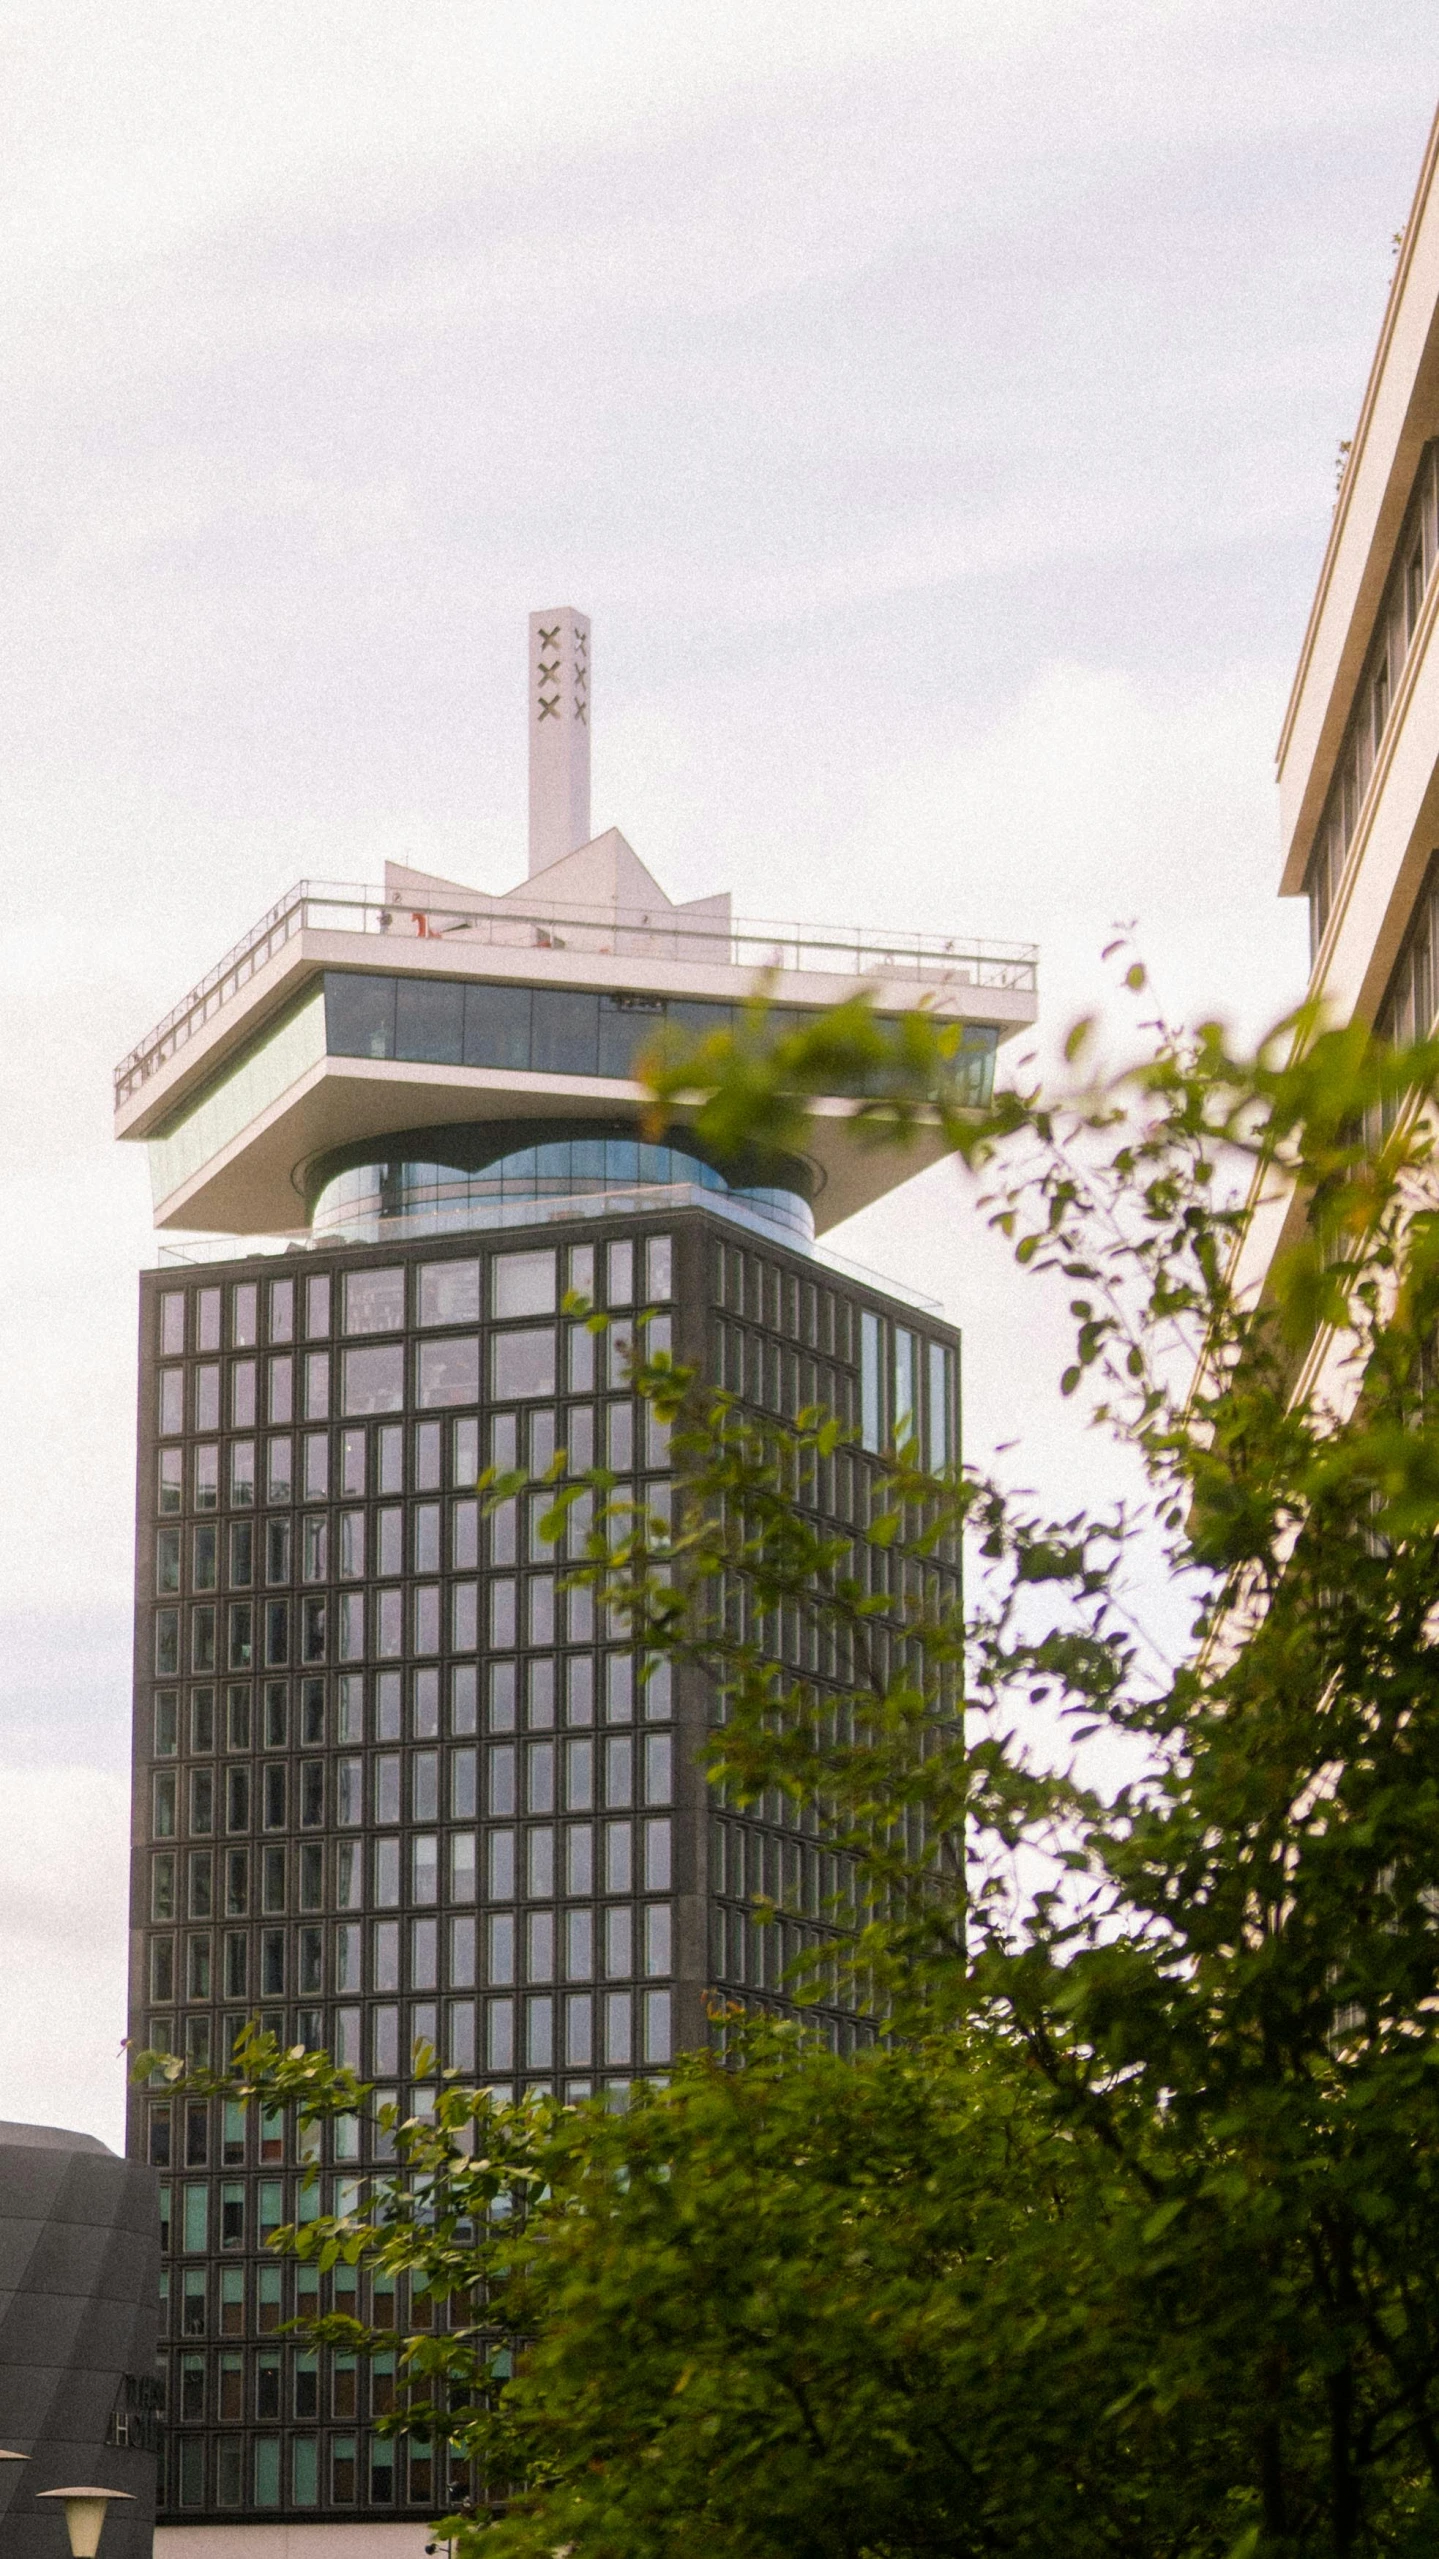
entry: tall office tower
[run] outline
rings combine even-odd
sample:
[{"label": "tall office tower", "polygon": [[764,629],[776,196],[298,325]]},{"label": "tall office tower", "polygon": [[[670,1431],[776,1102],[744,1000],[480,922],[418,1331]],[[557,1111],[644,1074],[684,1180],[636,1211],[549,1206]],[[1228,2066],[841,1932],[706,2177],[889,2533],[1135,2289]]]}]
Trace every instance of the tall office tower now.
[{"label": "tall office tower", "polygon": [[[670,1494],[668,1446],[629,1390],[631,1325],[763,1411],[822,1400],[853,1420],[863,1444],[829,1468],[823,1496],[840,1519],[857,1517],[877,1452],[908,1416],[936,1462],[958,1445],[957,1339],[935,1312],[838,1263],[814,1237],[909,1176],[925,1149],[890,1158],[847,1141],[842,1098],[815,1108],[804,1153],[755,1186],[679,1130],[657,1145],[639,1135],[633,1051],[659,1024],[720,1025],[763,982],[797,1015],[870,984],[887,1010],[926,1001],[961,1024],[975,1095],[988,1091],[998,1040],[1034,1018],[1034,955],[933,939],[736,923],[724,897],[674,905],[615,830],[589,838],[589,631],[579,614],[538,614],[530,629],[531,875],[500,896],[390,867],[382,891],[300,886],[129,1055],[117,1075],[118,1133],[149,1143],[163,1261],[141,1281],[131,2014],[136,2039],[213,2061],[252,2014],[286,2040],[325,2047],[410,2104],[416,2040],[499,2089],[614,2090],[706,2036],[706,1990],[778,2005],[781,1967],[830,1887],[810,1830],[768,1804],[740,1817],[710,1804],[697,1762],[708,1702],[687,1676],[637,1683],[633,1658],[538,1536],[533,1499],[482,1517],[481,1468],[607,1465],[661,1509]],[[129,2143],[167,2174],[167,2424],[161,2541],[316,2523],[344,2550],[406,2533],[415,2550],[457,2483],[428,2448],[387,2443],[366,2428],[393,2388],[393,2370],[293,2343],[281,2323],[323,2304],[413,2326],[428,2307],[274,2259],[265,2239],[371,2165],[351,2127],[327,2133],[319,2188],[301,2193],[291,2125],[137,2091]],[[757,1931],[749,1897],[795,1886],[807,1918]],[[600,1336],[562,1311],[574,1289],[613,1318]],[[837,2009],[823,2020],[842,2044],[855,2022]]]},{"label": "tall office tower", "polygon": [[[1283,861],[1279,892],[1308,899],[1312,995],[1337,1021],[1362,1020],[1399,1044],[1431,1032],[1439,1005],[1439,652],[1433,639],[1439,604],[1439,147],[1437,116],[1397,256],[1385,318],[1347,457],[1278,750]],[[1246,1249],[1254,1283],[1308,1214],[1305,1200],[1275,1195],[1260,1206]],[[1316,1341],[1301,1385],[1335,1355],[1323,1334]]]}]

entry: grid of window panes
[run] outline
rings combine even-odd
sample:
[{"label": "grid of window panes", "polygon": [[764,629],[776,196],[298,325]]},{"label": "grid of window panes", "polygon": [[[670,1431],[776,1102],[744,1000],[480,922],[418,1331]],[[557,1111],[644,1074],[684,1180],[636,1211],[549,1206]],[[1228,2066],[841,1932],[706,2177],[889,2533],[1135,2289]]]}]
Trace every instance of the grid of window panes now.
[{"label": "grid of window panes", "polygon": [[[716,1377],[748,1407],[784,1418],[817,1404],[849,1423],[858,1440],[819,1462],[811,1499],[826,1527],[841,1534],[863,1532],[883,1451],[911,1441],[921,1462],[938,1472],[955,1462],[958,1450],[958,1343],[953,1333],[910,1319],[892,1304],[865,1302],[810,1267],[716,1238],[712,1251],[713,1361]],[[790,2008],[786,1978],[797,1959],[822,1947],[856,1907],[849,1862],[822,1844],[812,1808],[793,1809],[776,1791],[743,1808],[726,1799],[709,1814],[709,1979],[730,2001],[775,2012]],[[823,1630],[794,1612],[768,1631],[782,1661],[821,1689],[842,1687],[844,1667]],[[870,2030],[844,2003],[820,1998],[804,2014],[840,2050],[851,2050]],[[896,1563],[887,1548],[865,1545],[860,1537],[855,1556],[873,1591],[896,1595]],[[958,1595],[961,1558],[956,1544],[927,1564],[933,1599]],[[871,1652],[882,1652],[886,1639],[877,1623],[870,1636]],[[760,1920],[755,1902],[776,1906],[782,1915]]]},{"label": "grid of window panes", "polygon": [[[538,1534],[549,1493],[524,1494],[487,1518],[475,1479],[486,1465],[545,1473],[561,1448],[577,1474],[601,1462],[659,1508],[668,1501],[667,1436],[631,1393],[627,1362],[641,1310],[654,1349],[673,1339],[673,1238],[638,1228],[568,1246],[481,1252],[469,1244],[160,1278],[146,1288],[136,1775],[146,1836],[137,1879],[142,1952],[132,2032],[195,2061],[219,2057],[252,2014],[287,2039],[325,2047],[412,2102],[415,2043],[502,2089],[540,2085],[574,2098],[668,2063],[675,2037],[675,1729],[665,1672],[638,1684],[632,1655],[597,1626],[590,1593],[560,1589],[565,1561]],[[337,2201],[366,2166],[355,2125],[325,2135],[321,2184],[302,2193],[289,2130],[151,2096],[135,2137],[166,2178],[170,2507],[200,2513],[429,2506],[451,2492],[429,2458],[372,2441],[364,2418],[383,2405],[388,2376],[271,2338],[313,2279],[260,2253],[279,2222]],[[601,1334],[562,1312],[568,1290],[595,1301],[612,1319]],[[571,1515],[575,1545],[588,1529],[588,1498]]]},{"label": "grid of window panes", "polygon": [[1352,842],[1412,646],[1417,636],[1439,549],[1439,445],[1430,444],[1421,457],[1368,656],[1356,693],[1306,874],[1305,892],[1309,902],[1311,962],[1316,961],[1340,887]]},{"label": "grid of window panes", "polygon": [[[198,2061],[218,2058],[252,2015],[288,2041],[325,2047],[413,2106],[415,2042],[501,2091],[539,2085],[571,2098],[623,2087],[705,2032],[709,1985],[776,2006],[789,1926],[756,1932],[747,1897],[775,1888],[814,1910],[835,1883],[809,1834],[776,1803],[707,1824],[694,1744],[706,1709],[661,1671],[644,1683],[538,1530],[548,1493],[527,1493],[486,1518],[479,1471],[604,1465],[659,1511],[670,1502],[668,1437],[629,1389],[634,1327],[774,1410],[822,1400],[856,1422],[874,1449],[913,1416],[937,1462],[953,1452],[954,1350],[795,1254],[737,1250],[701,1212],[658,1230],[633,1217],[543,1244],[462,1236],[385,1250],[341,1247],[147,1279],[141,1376],[132,2037]],[[464,2491],[445,2449],[383,2441],[368,2426],[393,2400],[394,2368],[304,2346],[281,2329],[321,2308],[412,2328],[443,2309],[274,2258],[265,2241],[284,2221],[345,2204],[350,2182],[381,2162],[351,2122],[324,2131],[308,2189],[292,2126],[146,2091],[134,2097],[130,2146],[158,2167],[165,2196],[165,2510],[197,2520],[425,2513]],[[861,1496],[871,1461],[860,1452],[838,1465],[822,1496],[839,1517]],[[574,1291],[610,1317],[601,1333],[564,1309]],[[838,2008],[822,2016],[843,2045],[856,2021]],[[584,1498],[571,1516],[575,1546],[589,1526]]]}]

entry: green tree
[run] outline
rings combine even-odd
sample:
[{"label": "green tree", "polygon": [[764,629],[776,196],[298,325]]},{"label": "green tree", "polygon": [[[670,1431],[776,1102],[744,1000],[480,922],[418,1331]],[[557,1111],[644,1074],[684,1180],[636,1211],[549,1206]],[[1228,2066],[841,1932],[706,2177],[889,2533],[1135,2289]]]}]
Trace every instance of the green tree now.
[{"label": "green tree", "polygon": [[[643,1648],[697,1659],[714,1681],[713,1782],[744,1799],[773,1786],[813,1805],[845,1879],[808,1986],[840,1973],[870,2001],[876,2044],[844,2063],[793,2029],[719,2018],[716,2045],[620,2116],[534,2104],[503,2110],[452,2082],[398,2137],[402,2167],[348,2219],[299,2228],[297,2251],[419,2269],[456,2315],[407,2343],[408,2421],[454,2439],[504,2498],[480,2529],[505,2553],[849,2553],[1417,2554],[1439,2540],[1439,1723],[1439,1234],[1428,1106],[1439,1046],[1394,1055],[1302,1017],[1246,1058],[1208,1026],[1101,1077],[1072,1043],[1073,1088],[967,1111],[945,1031],[921,1015],[893,1030],[860,1005],[773,1044],[758,1024],[650,1065],[656,1120],[682,1105],[728,1148],[793,1145],[808,1092],[859,1089],[857,1143],[939,1117],[1027,1272],[1070,1291],[1074,1349],[1061,1384],[1136,1455],[1146,1493],[1129,1514],[1055,1520],[982,1478],[926,1476],[912,1447],[893,1452],[864,1520],[827,1535],[795,1498],[841,1438],[826,1416],[769,1424],[653,1361],[638,1382],[673,1417],[686,1498],[675,1530],[603,1504],[586,1569]],[[316,2115],[366,2102],[346,2073],[252,2040],[226,2085]],[[1155,1674],[1126,1613],[1134,1556],[1156,1551],[1193,1608],[1193,1640],[1177,1669]],[[1259,1298],[1242,1254],[1257,1206],[1275,1193],[1301,1206]],[[1121,1741],[1136,1773],[1108,1795],[1083,1779],[1088,1737]],[[802,1617],[814,1628],[811,1675],[777,1658],[776,1628]],[[967,1615],[941,1568],[965,1535],[981,1571]]]}]

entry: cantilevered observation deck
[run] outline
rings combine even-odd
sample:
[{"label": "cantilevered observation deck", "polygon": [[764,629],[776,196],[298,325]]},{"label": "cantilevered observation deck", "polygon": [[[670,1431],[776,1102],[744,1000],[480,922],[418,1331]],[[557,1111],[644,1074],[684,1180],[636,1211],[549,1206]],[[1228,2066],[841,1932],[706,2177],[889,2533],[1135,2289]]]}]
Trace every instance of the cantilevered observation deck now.
[{"label": "cantilevered observation deck", "polygon": [[[116,1136],[149,1144],[158,1228],[303,1238],[319,1210],[330,1237],[347,1195],[333,1186],[369,1162],[453,1171],[448,1223],[462,1222],[459,1190],[479,1212],[484,1173],[537,1143],[589,1147],[587,1187],[605,1177],[595,1148],[630,1131],[625,1178],[656,1180],[669,1168],[631,1164],[641,1094],[630,1072],[633,1056],[665,1019],[692,1033],[719,1025],[759,991],[787,1016],[817,1012],[866,987],[883,1013],[925,1005],[962,1028],[976,1099],[988,1093],[996,1046],[1036,1018],[1034,948],[922,934],[874,935],[855,927],[737,922],[724,895],[675,905],[616,829],[557,852],[566,832],[588,821],[588,631],[585,625],[583,716],[560,741],[569,759],[554,788],[541,637],[582,617],[534,617],[531,659],[531,876],[501,895],[389,865],[381,889],[300,883],[124,1058],[115,1076]],[[844,1143],[846,1101],[816,1103],[797,1185],[821,1234],[909,1177],[937,1151],[922,1140],[899,1156]],[[572,1200],[579,1178],[555,1180]]]}]

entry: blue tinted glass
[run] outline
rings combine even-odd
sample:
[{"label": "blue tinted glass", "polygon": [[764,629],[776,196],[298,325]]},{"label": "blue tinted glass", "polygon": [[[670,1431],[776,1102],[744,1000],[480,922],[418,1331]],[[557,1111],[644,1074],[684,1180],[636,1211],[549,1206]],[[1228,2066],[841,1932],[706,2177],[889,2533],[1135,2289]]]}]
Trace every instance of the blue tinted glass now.
[{"label": "blue tinted glass", "polygon": [[396,982],[391,978],[354,973],[327,972],[325,978],[326,1038],[329,1054],[381,1058],[393,1058]]},{"label": "blue tinted glass", "polygon": [[671,1000],[666,1003],[666,1022],[690,1040],[705,1037],[718,1030],[729,1030],[732,1026],[734,1008],[727,1004],[711,1003],[700,1000]]},{"label": "blue tinted glass", "polygon": [[457,1063],[462,1062],[465,988],[458,982],[402,979],[398,983],[394,1053],[399,1059],[423,1062]]},{"label": "blue tinted glass", "polygon": [[649,1042],[663,1027],[664,1009],[661,1001],[623,1005],[614,998],[602,997],[599,1011],[599,1073],[623,1079],[631,1076],[635,1051]]},{"label": "blue tinted glass", "polygon": [[471,985],[465,990],[463,1062],[469,1065],[528,1069],[530,1065],[531,1016],[532,990],[527,986]]},{"label": "blue tinted glass", "polygon": [[534,989],[533,998],[531,1064],[537,1072],[593,1075],[597,1068],[599,997],[594,993],[562,989]]}]

